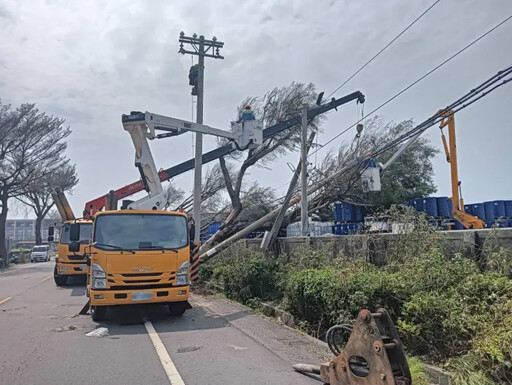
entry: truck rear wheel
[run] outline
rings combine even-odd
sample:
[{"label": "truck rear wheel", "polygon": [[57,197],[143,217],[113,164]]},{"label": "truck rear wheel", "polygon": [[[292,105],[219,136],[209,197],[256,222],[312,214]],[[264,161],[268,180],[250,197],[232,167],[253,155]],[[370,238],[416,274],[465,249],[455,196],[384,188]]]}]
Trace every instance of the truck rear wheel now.
[{"label": "truck rear wheel", "polygon": [[172,302],[168,303],[170,314],[172,316],[178,317],[183,315],[186,310],[190,308],[188,301],[183,301],[179,302]]},{"label": "truck rear wheel", "polygon": [[94,322],[101,322],[105,320],[107,307],[105,306],[91,306],[91,317]]},{"label": "truck rear wheel", "polygon": [[65,276],[59,276],[57,270],[57,266],[55,266],[54,271],[54,280],[57,286],[64,286],[67,282],[67,277]]}]

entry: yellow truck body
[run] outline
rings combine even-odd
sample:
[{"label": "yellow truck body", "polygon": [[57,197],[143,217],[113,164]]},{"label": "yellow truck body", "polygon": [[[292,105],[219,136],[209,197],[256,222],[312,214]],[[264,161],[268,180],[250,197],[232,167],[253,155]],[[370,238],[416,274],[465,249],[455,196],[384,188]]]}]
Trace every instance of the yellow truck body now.
[{"label": "yellow truck body", "polygon": [[100,212],[95,215],[93,225],[91,242],[85,251],[88,257],[88,271],[87,294],[89,298],[92,317],[96,322],[104,319],[107,306],[150,303],[167,303],[171,312],[180,315],[188,308],[189,288],[190,281],[189,276],[190,246],[187,215],[185,213],[148,210],[121,210]]},{"label": "yellow truck body", "polygon": [[[58,245],[58,253],[54,270],[54,279],[57,286],[61,286],[66,284],[69,277],[74,276],[86,276],[88,271],[87,260],[85,254],[85,249],[89,243],[92,230],[92,221],[80,220],[75,221],[65,221],[61,230]],[[69,252],[69,246],[70,242],[69,233],[71,223],[77,223],[80,227],[81,238],[79,242],[79,250],[76,252]]]}]

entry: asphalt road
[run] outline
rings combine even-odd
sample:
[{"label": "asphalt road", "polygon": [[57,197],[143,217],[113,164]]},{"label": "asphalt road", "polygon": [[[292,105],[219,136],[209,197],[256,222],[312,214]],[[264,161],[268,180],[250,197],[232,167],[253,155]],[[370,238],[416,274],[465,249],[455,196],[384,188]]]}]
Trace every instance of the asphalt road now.
[{"label": "asphalt road", "polygon": [[[22,265],[0,273],[0,384],[46,385],[73,384],[185,384],[189,385],[290,384],[321,384],[319,381],[294,372],[290,365],[299,362],[318,364],[330,356],[327,348],[315,340],[263,318],[244,308],[213,296],[194,295],[191,299],[193,308],[178,318],[171,317],[164,306],[135,306],[116,308],[109,312],[109,321],[102,324],[95,324],[88,315],[77,316],[86,302],[84,283],[78,280],[63,288],[56,287],[52,276],[54,261],[43,263]],[[84,335],[100,327],[108,327],[109,336],[94,338]]]}]

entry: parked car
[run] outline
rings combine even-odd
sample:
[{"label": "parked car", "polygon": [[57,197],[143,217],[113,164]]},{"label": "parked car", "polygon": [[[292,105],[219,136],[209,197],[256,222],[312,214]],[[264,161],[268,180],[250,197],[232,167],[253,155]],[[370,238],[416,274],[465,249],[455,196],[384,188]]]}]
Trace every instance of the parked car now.
[{"label": "parked car", "polygon": [[33,247],[30,257],[31,262],[37,262],[41,261],[42,262],[49,261],[50,259],[50,246],[48,245],[37,245]]}]

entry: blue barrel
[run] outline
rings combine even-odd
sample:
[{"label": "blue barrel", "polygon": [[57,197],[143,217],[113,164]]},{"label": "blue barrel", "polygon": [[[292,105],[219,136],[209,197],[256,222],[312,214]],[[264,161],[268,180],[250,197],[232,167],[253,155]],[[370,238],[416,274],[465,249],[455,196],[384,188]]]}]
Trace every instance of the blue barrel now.
[{"label": "blue barrel", "polygon": [[423,198],[416,198],[413,200],[414,208],[417,209],[415,210],[420,212],[424,211],[423,204]]},{"label": "blue barrel", "polygon": [[357,222],[362,222],[364,219],[365,211],[363,206],[353,206],[353,220]]},{"label": "blue barrel", "polygon": [[336,235],[344,235],[343,232],[343,225],[341,224],[337,224],[333,226],[333,233]]},{"label": "blue barrel", "polygon": [[414,199],[409,199],[408,201],[407,199],[406,205],[412,207],[414,207]]},{"label": "blue barrel", "polygon": [[453,230],[463,230],[464,228],[464,227],[461,222],[460,222],[456,220],[454,220],[455,224],[453,228],[455,229]]},{"label": "blue barrel", "polygon": [[359,223],[347,223],[346,226],[346,233],[349,234],[353,234],[358,232],[359,228]]},{"label": "blue barrel", "polygon": [[355,220],[353,218],[353,214],[352,205],[348,203],[343,202],[341,203],[336,203],[335,206],[335,221],[342,222],[351,221]]},{"label": "blue barrel", "polygon": [[486,220],[486,216],[485,207],[484,203],[478,203],[472,205],[472,215],[476,216],[480,219],[484,221]]},{"label": "blue barrel", "polygon": [[505,203],[505,208],[506,216],[508,217],[512,217],[512,200],[506,200]]},{"label": "blue barrel", "polygon": [[473,206],[472,204],[466,204],[468,205],[464,205],[464,210],[467,214],[474,215],[472,210]]},{"label": "blue barrel", "polygon": [[494,211],[494,202],[490,201],[486,202],[484,202],[485,216],[486,220],[488,220],[489,221],[494,219],[495,218]]},{"label": "blue barrel", "polygon": [[448,198],[447,203],[449,212],[449,216],[451,219],[452,215],[453,209],[453,204],[450,198],[449,200]]},{"label": "blue barrel", "polygon": [[485,226],[486,228],[490,228],[494,226],[497,223],[493,220],[486,220],[485,222]]},{"label": "blue barrel", "polygon": [[501,200],[497,201],[493,201],[494,215],[495,218],[501,218],[506,216],[505,201]]},{"label": "blue barrel", "polygon": [[221,223],[219,222],[213,222],[208,225],[208,234],[210,234],[211,235],[216,233],[220,227]]},{"label": "blue barrel", "polygon": [[423,198],[423,211],[425,211],[429,216],[436,217],[438,216],[437,209],[437,198],[433,197],[426,197],[428,198]]},{"label": "blue barrel", "polygon": [[437,216],[447,218],[451,216],[451,210],[449,209],[448,202],[448,197],[438,197],[437,199],[436,197],[437,203]]},{"label": "blue barrel", "polygon": [[511,220],[510,218],[506,220],[506,227],[512,227],[512,218]]}]

